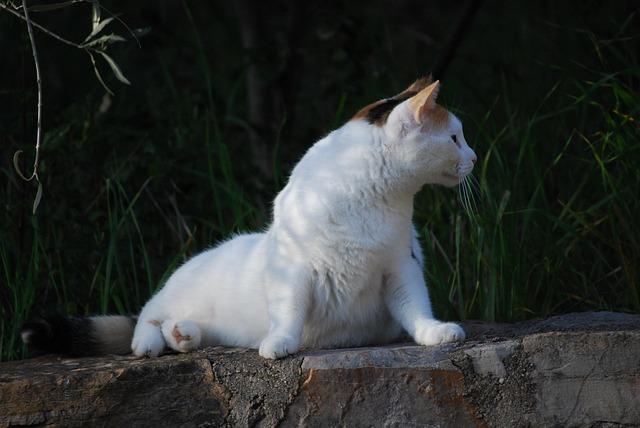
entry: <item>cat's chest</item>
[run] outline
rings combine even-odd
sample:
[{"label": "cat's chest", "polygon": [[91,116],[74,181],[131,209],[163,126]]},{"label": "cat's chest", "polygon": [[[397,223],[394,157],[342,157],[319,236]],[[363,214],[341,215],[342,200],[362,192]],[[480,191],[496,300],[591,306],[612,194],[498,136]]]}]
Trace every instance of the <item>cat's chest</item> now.
[{"label": "cat's chest", "polygon": [[377,301],[382,299],[384,292],[384,267],[377,265],[351,265],[347,263],[342,263],[322,267],[316,271],[316,275],[313,285],[316,305],[321,311],[334,312],[343,312],[347,314],[354,310],[358,311],[364,307],[375,305]]}]

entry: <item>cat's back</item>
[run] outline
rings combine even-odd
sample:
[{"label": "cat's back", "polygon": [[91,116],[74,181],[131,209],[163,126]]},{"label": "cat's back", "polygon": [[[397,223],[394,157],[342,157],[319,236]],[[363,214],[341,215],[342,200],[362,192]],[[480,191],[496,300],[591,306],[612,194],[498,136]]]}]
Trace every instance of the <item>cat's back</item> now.
[{"label": "cat's back", "polygon": [[312,184],[318,184],[318,180],[337,184],[348,179],[353,180],[359,176],[363,177],[367,175],[367,170],[371,160],[372,148],[376,143],[376,130],[370,125],[361,121],[350,122],[335,130],[315,143],[305,154],[292,171],[289,182],[295,185],[299,183]]},{"label": "cat's back", "polygon": [[410,232],[412,196],[400,201],[392,201],[384,195],[384,176],[385,162],[380,145],[380,131],[364,121],[352,121],[323,138],[310,148],[292,172],[289,182],[276,198],[274,205],[274,229],[283,231],[297,239],[306,239],[323,246],[340,247],[339,243],[346,243],[351,250],[360,246],[364,249],[386,248],[398,234],[398,228],[403,230],[402,236]]},{"label": "cat's back", "polygon": [[174,272],[161,292],[168,295],[167,298],[178,297],[173,295],[188,292],[197,295],[212,295],[223,292],[228,288],[230,292],[237,291],[238,285],[243,283],[243,277],[251,277],[245,282],[250,282],[261,271],[264,258],[264,233],[240,234],[208,250],[204,251],[191,259]]},{"label": "cat's back", "polygon": [[352,220],[350,213],[357,214],[370,203],[367,193],[382,161],[375,155],[377,151],[374,147],[376,143],[375,130],[368,124],[359,121],[351,122],[332,132],[316,143],[308,150],[293,170],[287,184],[274,200],[274,226],[279,227],[285,225],[299,225],[307,230],[315,225],[323,230]]}]

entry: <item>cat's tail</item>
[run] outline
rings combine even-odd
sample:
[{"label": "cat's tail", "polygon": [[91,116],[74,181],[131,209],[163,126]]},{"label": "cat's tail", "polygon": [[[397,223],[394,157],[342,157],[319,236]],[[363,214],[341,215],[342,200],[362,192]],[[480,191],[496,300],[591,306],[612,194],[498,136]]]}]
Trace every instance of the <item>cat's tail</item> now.
[{"label": "cat's tail", "polygon": [[110,354],[127,354],[131,352],[131,344],[133,332],[137,319],[133,316],[107,316],[75,317],[69,318],[55,315],[36,318],[25,324],[21,331],[21,338],[34,355],[53,353],[74,356],[92,356]]}]

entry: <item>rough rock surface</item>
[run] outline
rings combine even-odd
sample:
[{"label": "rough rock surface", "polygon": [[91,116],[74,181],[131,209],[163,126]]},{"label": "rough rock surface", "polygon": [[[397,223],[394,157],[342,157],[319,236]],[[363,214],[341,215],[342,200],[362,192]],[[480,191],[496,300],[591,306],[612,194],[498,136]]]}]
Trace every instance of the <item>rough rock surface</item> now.
[{"label": "rough rock surface", "polygon": [[640,315],[603,312],[566,315],[518,324],[466,323],[469,340],[462,344],[423,347],[408,343],[372,348],[309,351],[278,361],[262,360],[254,350],[214,348],[183,355],[167,355],[154,359],[114,356],[78,359],[47,357],[0,364],[0,426],[276,426],[504,426],[640,426]]}]

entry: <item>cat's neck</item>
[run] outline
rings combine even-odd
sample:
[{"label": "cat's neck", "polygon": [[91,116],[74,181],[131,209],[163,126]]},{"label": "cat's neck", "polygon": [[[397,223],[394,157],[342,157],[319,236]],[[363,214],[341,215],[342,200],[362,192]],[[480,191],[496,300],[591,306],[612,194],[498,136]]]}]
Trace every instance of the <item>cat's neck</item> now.
[{"label": "cat's neck", "polygon": [[373,131],[378,134],[375,138],[375,144],[383,147],[374,150],[373,153],[382,153],[382,156],[374,155],[379,166],[378,180],[375,181],[375,185],[380,187],[381,192],[387,200],[390,200],[412,204],[413,198],[421,189],[425,185],[424,177],[421,177],[403,167],[402,161],[396,158],[395,154],[391,148],[385,148],[384,138],[381,130],[377,129]]},{"label": "cat's neck", "polygon": [[386,150],[384,146],[384,136],[379,128],[369,128],[370,136],[369,141],[359,142],[352,141],[351,138],[362,138],[362,132],[358,131],[352,136],[350,131],[340,135],[337,144],[346,149],[353,144],[360,144],[361,155],[367,164],[365,168],[354,168],[344,179],[349,186],[368,199],[370,204],[374,206],[387,207],[395,211],[401,211],[411,215],[414,195],[421,189],[423,183],[420,177],[417,177],[402,169],[390,150]]}]

